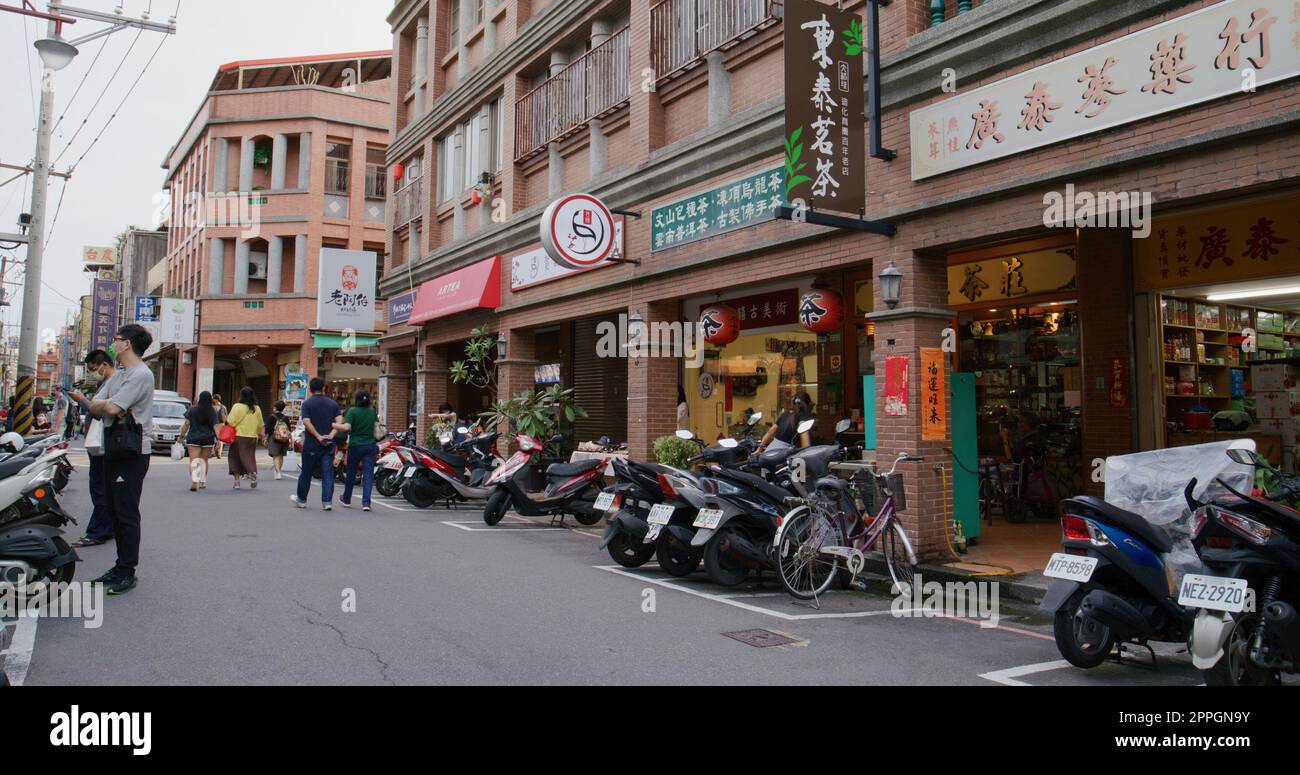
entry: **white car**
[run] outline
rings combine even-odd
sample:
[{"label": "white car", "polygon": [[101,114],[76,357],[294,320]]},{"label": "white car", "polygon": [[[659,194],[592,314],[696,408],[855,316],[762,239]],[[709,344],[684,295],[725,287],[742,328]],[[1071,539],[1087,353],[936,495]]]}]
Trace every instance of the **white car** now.
[{"label": "white car", "polygon": [[155,454],[164,454],[169,452],[171,444],[178,440],[180,430],[184,422],[184,417],[191,405],[189,401],[175,392],[157,390],[154,395],[153,408],[153,424],[149,431]]}]

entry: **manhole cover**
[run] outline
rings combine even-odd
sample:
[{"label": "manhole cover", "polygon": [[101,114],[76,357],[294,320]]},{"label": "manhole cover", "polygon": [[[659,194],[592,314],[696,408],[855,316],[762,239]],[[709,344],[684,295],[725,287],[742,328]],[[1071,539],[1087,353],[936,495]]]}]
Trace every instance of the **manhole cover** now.
[{"label": "manhole cover", "polygon": [[721,633],[725,636],[757,648],[761,648],[798,643],[798,639],[776,632],[760,628],[733,632]]}]

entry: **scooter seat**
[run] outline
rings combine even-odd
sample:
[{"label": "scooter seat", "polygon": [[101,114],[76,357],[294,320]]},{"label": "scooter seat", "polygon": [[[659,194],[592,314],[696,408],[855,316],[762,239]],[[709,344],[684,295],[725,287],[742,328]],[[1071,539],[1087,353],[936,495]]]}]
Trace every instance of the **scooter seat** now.
[{"label": "scooter seat", "polygon": [[468,461],[466,458],[439,450],[430,450],[430,454],[434,457],[446,463],[453,468],[457,470],[461,470],[468,466]]},{"label": "scooter seat", "polygon": [[577,476],[586,473],[604,464],[602,460],[593,458],[576,462],[568,463],[559,463],[551,464],[546,470],[547,477],[562,477]]},{"label": "scooter seat", "polygon": [[0,462],[0,479],[5,479],[15,475],[24,468],[30,465],[34,462],[34,458],[26,457],[17,456]]},{"label": "scooter seat", "polygon": [[1173,545],[1169,536],[1160,528],[1152,524],[1140,515],[1115,506],[1099,498],[1092,496],[1077,496],[1066,500],[1062,503],[1065,513],[1088,513],[1133,535],[1149,543],[1153,548],[1162,553],[1170,552]]}]

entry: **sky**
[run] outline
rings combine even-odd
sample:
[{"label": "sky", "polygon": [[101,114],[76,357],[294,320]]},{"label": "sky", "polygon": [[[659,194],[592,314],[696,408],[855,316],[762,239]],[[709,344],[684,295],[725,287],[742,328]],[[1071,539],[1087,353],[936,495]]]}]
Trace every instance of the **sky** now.
[{"label": "sky", "polygon": [[[47,244],[43,263],[40,326],[48,338],[76,312],[80,296],[89,293],[90,275],[81,271],[82,246],[112,245],[117,234],[129,226],[152,227],[157,195],[164,179],[163,159],[201,103],[219,65],[236,60],[389,49],[393,41],[386,20],[393,0],[178,0],[143,0],[121,0],[125,15],[137,17],[150,10],[150,20],[164,22],[175,11],[177,30],[175,35],[127,29],[82,45],[77,59],[54,76],[56,129],[51,146],[59,173],[76,164],[70,182],[51,177],[48,201]],[[27,166],[34,156],[40,61],[32,42],[46,35],[46,21],[0,11],[0,162]],[[19,214],[30,210],[31,175],[0,187],[0,232],[16,232]],[[19,332],[22,270],[12,265],[27,256],[24,246],[14,251],[0,249],[11,265],[4,279],[13,305],[0,308],[6,338]],[[64,39],[72,40],[108,26],[100,22],[81,20],[64,28]],[[120,0],[74,0],[69,6],[112,13]],[[0,183],[19,173],[0,168]],[[61,196],[63,201],[56,221],[50,225]],[[125,96],[127,100],[111,121],[115,109]],[[46,0],[36,0],[36,6],[44,12]]]}]

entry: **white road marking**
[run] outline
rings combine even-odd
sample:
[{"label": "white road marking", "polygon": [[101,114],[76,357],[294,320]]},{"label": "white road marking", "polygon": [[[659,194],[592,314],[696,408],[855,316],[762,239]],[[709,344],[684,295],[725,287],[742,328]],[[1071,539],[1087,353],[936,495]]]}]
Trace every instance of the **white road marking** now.
[{"label": "white road marking", "polygon": [[1054,661],[1031,664],[980,674],[979,677],[1007,686],[1030,686],[1033,685],[1016,679],[1023,676],[1070,667],[1070,663],[1065,660],[1054,660]]},{"label": "white road marking", "polygon": [[475,521],[465,521],[442,521],[442,524],[452,526],[470,532],[531,532],[554,531],[567,531],[567,528],[542,526],[536,527],[523,527],[493,526],[472,527],[468,525],[483,524],[481,520]]},{"label": "white road marking", "polygon": [[22,686],[25,682],[34,650],[38,616],[38,612],[24,612],[19,613],[10,646],[4,653],[4,670],[12,686]]},{"label": "white road marking", "polygon": [[373,504],[381,505],[390,509],[407,512],[417,511],[414,509],[396,506],[379,499],[377,499],[372,501]]},{"label": "white road marking", "polygon": [[[646,582],[705,599],[788,621],[798,621],[820,619],[836,619],[861,618],[893,614],[892,609],[837,613],[791,614],[743,602],[735,597],[705,592],[689,588],[676,583],[632,572],[619,566],[604,566],[598,565],[593,567],[640,581]],[[907,608],[903,613],[911,612]]]}]

